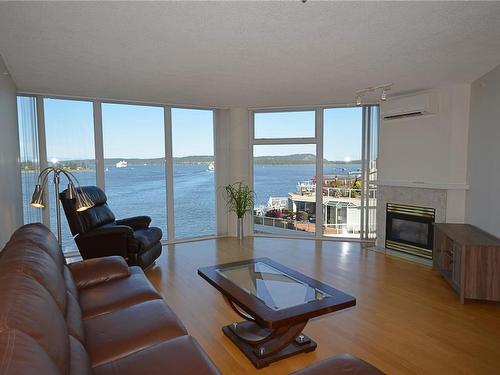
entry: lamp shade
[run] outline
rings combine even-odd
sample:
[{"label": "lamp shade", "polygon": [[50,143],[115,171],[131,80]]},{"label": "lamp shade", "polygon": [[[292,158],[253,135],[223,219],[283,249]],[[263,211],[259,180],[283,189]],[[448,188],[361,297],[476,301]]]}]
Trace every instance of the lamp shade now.
[{"label": "lamp shade", "polygon": [[43,208],[45,207],[43,197],[43,190],[41,187],[41,185],[37,184],[33,193],[31,202],[31,206],[37,208]]},{"label": "lamp shade", "polygon": [[70,182],[68,185],[65,196],[65,198],[70,200],[76,198],[77,194],[76,190],[73,184],[73,183]]},{"label": "lamp shade", "polygon": [[76,196],[76,200],[75,207],[77,212],[81,212],[86,210],[94,206],[93,202],[82,192],[81,191],[77,191]]}]

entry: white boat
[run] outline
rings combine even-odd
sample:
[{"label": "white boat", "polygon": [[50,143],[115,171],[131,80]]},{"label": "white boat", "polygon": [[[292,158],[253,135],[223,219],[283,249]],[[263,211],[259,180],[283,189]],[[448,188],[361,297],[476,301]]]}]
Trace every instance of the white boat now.
[{"label": "white boat", "polygon": [[122,160],[117,163],[116,164],[116,168],[126,168],[128,164],[127,163],[126,161]]},{"label": "white boat", "polygon": [[214,162],[210,162],[208,166],[207,170],[212,171],[216,170],[215,169],[215,164]]}]

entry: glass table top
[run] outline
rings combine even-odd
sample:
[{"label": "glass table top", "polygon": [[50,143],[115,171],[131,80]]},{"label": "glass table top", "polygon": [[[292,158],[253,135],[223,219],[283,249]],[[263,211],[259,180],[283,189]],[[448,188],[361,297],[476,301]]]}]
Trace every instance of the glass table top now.
[{"label": "glass table top", "polygon": [[217,269],[217,273],[260,300],[273,310],[280,310],[307,303],[320,300],[330,296],[329,294],[311,286],[304,282],[300,281],[269,265],[262,262],[256,262],[232,267]]}]

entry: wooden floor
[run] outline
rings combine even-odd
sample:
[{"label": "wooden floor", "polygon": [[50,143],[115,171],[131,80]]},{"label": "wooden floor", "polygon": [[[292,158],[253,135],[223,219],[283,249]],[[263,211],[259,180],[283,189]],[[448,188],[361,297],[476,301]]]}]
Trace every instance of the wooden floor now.
[{"label": "wooden floor", "polygon": [[[368,361],[388,374],[500,374],[500,304],[472,302],[460,305],[457,296],[443,279],[429,267],[368,250],[356,243],[306,240],[294,240],[263,238],[248,238],[241,243],[232,237],[173,245],[165,248],[155,267],[147,271],[148,277],[174,311],[180,316],[190,334],[195,337],[224,374],[286,374],[333,355],[348,352]],[[197,274],[198,267],[240,260],[261,256],[266,256],[356,297],[358,306],[342,312],[331,314],[309,322],[304,332],[318,343],[317,351],[286,359],[261,370],[256,370],[242,353],[222,334],[221,327],[231,322],[241,320],[224,302],[220,294]]]}]

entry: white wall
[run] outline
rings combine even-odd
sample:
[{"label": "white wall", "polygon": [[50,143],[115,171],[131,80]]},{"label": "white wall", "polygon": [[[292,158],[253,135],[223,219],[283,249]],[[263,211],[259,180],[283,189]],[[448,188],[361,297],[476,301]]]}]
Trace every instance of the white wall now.
[{"label": "white wall", "polygon": [[[251,183],[250,160],[251,151],[250,147],[249,127],[250,121],[248,108],[229,108],[230,128],[229,152],[228,156],[230,160],[229,177],[229,183],[242,181],[248,185]],[[229,235],[236,236],[237,228],[237,216],[233,213],[228,216],[228,231]],[[244,223],[245,235],[250,234],[252,215],[246,215]]]},{"label": "white wall", "polygon": [[228,235],[228,218],[224,195],[222,191],[222,187],[228,184],[230,176],[229,177],[230,160],[227,156],[229,152],[230,135],[229,131],[230,127],[229,118],[229,110],[225,109],[216,109],[214,112],[215,136],[215,140],[216,188],[217,227],[217,235]]},{"label": "white wall", "polygon": [[467,149],[469,116],[470,84],[461,84],[434,89],[439,99],[439,108],[436,114],[410,118],[385,121],[381,121],[379,136],[378,178],[380,185],[446,189],[447,193],[447,203],[446,222],[463,222],[465,218],[465,192],[467,188]]},{"label": "white wall", "polygon": [[[242,181],[249,185],[251,180],[250,163],[250,149],[249,128],[250,124],[249,111],[245,108],[234,107],[229,109],[219,109],[215,111],[216,137],[216,161],[218,200],[217,207],[218,213],[222,213],[218,217],[218,235],[225,235],[236,236],[236,227],[237,219],[234,213],[227,214],[227,209],[224,198],[222,187],[228,184]],[[250,234],[252,215],[247,215],[245,219],[245,235]]]},{"label": "white wall", "polygon": [[4,62],[0,55],[0,217],[1,221],[0,226],[0,249],[6,243],[13,231],[23,223],[21,180],[19,164],[19,145],[18,132],[16,88],[6,69]]},{"label": "white wall", "polygon": [[481,228],[486,231],[500,237],[500,138],[500,65],[493,70],[473,83],[471,94],[469,135],[468,168],[470,189],[467,193],[466,206],[466,221]]}]

